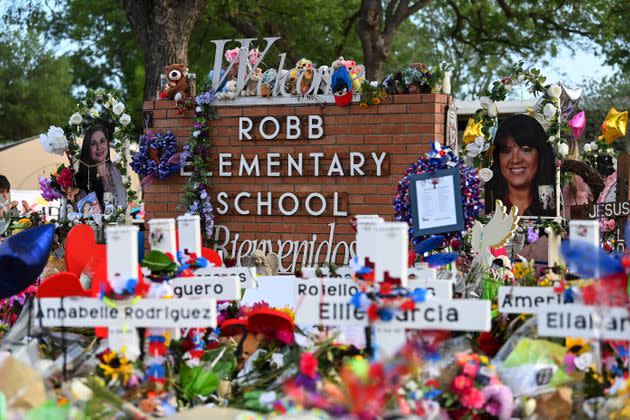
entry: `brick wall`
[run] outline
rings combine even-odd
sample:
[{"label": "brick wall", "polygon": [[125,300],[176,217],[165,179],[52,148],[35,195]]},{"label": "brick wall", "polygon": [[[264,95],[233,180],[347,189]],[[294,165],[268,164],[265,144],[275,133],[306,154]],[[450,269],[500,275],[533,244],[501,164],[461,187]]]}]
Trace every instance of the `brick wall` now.
[{"label": "brick wall", "polygon": [[[335,223],[335,242],[354,240],[349,223],[352,216],[359,214],[378,214],[389,220],[393,219],[392,203],[396,186],[405,169],[427,151],[429,141],[435,139],[444,143],[445,114],[450,97],[440,94],[402,95],[390,97],[380,105],[362,109],[356,103],[343,109],[333,105],[288,105],[233,107],[217,107],[219,119],[213,122],[211,134],[212,145],[213,197],[221,191],[229,193],[230,211],[224,215],[216,214],[216,224],[228,226],[232,240],[239,233],[239,243],[244,240],[299,241],[311,241],[313,233],[318,236],[317,243],[328,238],[331,223]],[[336,152],[343,161],[352,152],[363,152],[368,163],[371,152],[379,153],[386,152],[382,176],[375,176],[375,165],[366,165],[366,176],[342,176],[218,177],[218,153],[233,153],[232,171],[237,173],[240,153],[249,158],[258,153],[261,160],[261,173],[266,174],[265,155],[271,152],[281,153],[280,173],[286,174],[286,154],[319,152],[326,153],[319,170],[327,169],[332,155]],[[288,115],[321,115],[324,123],[324,136],[317,140],[287,140],[281,135],[278,139],[238,141],[238,116],[251,117],[255,122],[264,116],[274,116],[280,119]],[[176,216],[182,212],[177,209],[180,195],[187,178],[175,175],[165,181],[154,182],[144,190],[146,219]],[[307,215],[303,208],[294,216],[278,216],[277,197],[286,192],[291,192],[300,198],[300,206],[304,205],[304,197],[313,192],[319,192],[328,198],[329,209],[333,204],[332,195],[337,191],[342,211],[348,211],[348,217],[333,217],[330,210],[317,217]],[[152,112],[154,130],[165,132],[170,130],[177,136],[179,145],[186,144],[191,132],[192,120],[190,115],[179,115],[173,101],[147,102],[143,105],[145,112]],[[256,215],[256,193],[271,191],[274,198],[272,206],[275,216]],[[247,216],[236,214],[233,207],[234,196],[243,191],[250,192],[254,198],[242,200],[241,207],[253,211]],[[218,242],[225,242],[224,231],[219,230]],[[241,246],[242,253],[246,252],[250,244]],[[293,201],[286,200],[287,207],[292,207]],[[343,165],[346,170],[348,164],[344,161]],[[310,167],[305,164],[305,172]]]}]

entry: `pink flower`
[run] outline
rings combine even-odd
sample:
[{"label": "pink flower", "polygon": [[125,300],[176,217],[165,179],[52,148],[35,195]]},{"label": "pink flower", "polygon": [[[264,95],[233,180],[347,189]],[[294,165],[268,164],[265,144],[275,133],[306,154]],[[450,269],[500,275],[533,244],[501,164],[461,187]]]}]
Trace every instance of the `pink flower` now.
[{"label": "pink flower", "polygon": [[316,377],[317,373],[318,362],[316,358],[311,352],[306,352],[301,355],[300,362],[300,372],[304,375],[308,377],[313,379]]},{"label": "pink flower", "polygon": [[575,363],[576,355],[572,353],[568,352],[564,357],[563,361],[566,367],[566,371],[570,374],[574,372],[575,370]]},{"label": "pink flower", "polygon": [[229,50],[228,49],[225,53],[225,57],[228,62],[229,63],[233,63],[231,62],[238,63],[239,61],[239,53],[240,49],[241,48],[237,47],[236,48]]},{"label": "pink flower", "polygon": [[56,181],[60,187],[64,188],[68,188],[72,187],[73,183],[73,177],[72,172],[69,168],[65,167],[57,174],[56,179]]},{"label": "pink flower", "polygon": [[276,331],[276,339],[286,345],[290,345],[293,344],[294,340],[294,336],[293,332],[288,330],[282,329],[283,330]]},{"label": "pink flower", "polygon": [[459,395],[473,387],[473,383],[472,379],[464,375],[460,375],[455,378],[451,384],[451,390]]},{"label": "pink flower", "polygon": [[259,58],[260,53],[259,52],[258,48],[254,48],[256,49],[249,50],[248,55],[249,62],[252,66],[255,65]]},{"label": "pink flower", "polygon": [[485,405],[485,400],[484,393],[480,390],[476,388],[470,388],[464,393],[460,396],[460,400],[463,406],[469,409],[480,409]]},{"label": "pink flower", "polygon": [[479,370],[479,365],[473,362],[469,362],[464,365],[463,370],[463,374],[472,378],[476,377]]},{"label": "pink flower", "polygon": [[501,420],[510,419],[514,408],[513,401],[513,394],[509,387],[502,385],[489,385],[483,389],[482,393],[486,402],[485,410],[489,414],[497,417]]}]

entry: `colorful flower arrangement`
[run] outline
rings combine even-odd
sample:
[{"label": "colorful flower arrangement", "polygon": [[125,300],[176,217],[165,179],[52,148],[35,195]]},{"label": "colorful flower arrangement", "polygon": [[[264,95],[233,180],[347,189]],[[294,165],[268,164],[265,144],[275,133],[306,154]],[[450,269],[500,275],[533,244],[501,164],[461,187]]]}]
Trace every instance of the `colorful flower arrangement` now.
[{"label": "colorful flower arrangement", "polygon": [[203,237],[205,241],[209,241],[212,235],[214,224],[213,208],[209,198],[209,188],[211,181],[207,169],[209,165],[211,140],[210,135],[210,122],[217,117],[211,105],[214,100],[215,92],[206,85],[199,96],[177,103],[181,113],[194,109],[195,113],[191,139],[184,147],[181,157],[182,165],[191,165],[192,171],[181,197],[181,205],[187,214],[200,216]]},{"label": "colorful flower arrangement", "polygon": [[[448,146],[441,147],[438,142],[431,142],[431,151],[419,159],[406,170],[404,176],[398,183],[396,195],[394,199],[395,220],[407,222],[409,226],[409,235],[416,244],[428,237],[415,237],[413,231],[412,206],[409,193],[409,175],[431,173],[443,169],[457,167],[460,173],[460,182],[464,221],[466,231],[472,226],[483,206],[480,195],[479,179],[475,171],[463,163]],[[454,239],[462,240],[462,232],[453,232],[444,235],[447,241]]]},{"label": "colorful flower arrangement", "polygon": [[361,99],[359,105],[362,109],[372,105],[379,105],[388,95],[384,85],[376,81],[369,82],[365,79],[361,85]]},{"label": "colorful flower arrangement", "polygon": [[175,135],[171,132],[163,133],[147,132],[140,137],[139,150],[133,157],[130,166],[141,178],[141,184],[145,185],[156,178],[162,180],[166,179],[180,169],[181,163],[181,154],[177,152],[177,143]]},{"label": "colorful flower arrangement", "polygon": [[385,77],[383,81],[383,85],[386,91],[390,94],[438,93],[442,88],[442,84],[445,72],[448,70],[448,65],[443,64],[429,68],[428,64],[420,63],[413,63],[400,70]]},{"label": "colorful flower arrangement", "polygon": [[74,197],[80,191],[76,188],[74,188],[74,176],[72,170],[63,164],[58,167],[54,173],[50,174],[50,178],[38,177],[40,187],[42,191],[42,197],[49,202],[65,196],[70,201],[74,201]]}]

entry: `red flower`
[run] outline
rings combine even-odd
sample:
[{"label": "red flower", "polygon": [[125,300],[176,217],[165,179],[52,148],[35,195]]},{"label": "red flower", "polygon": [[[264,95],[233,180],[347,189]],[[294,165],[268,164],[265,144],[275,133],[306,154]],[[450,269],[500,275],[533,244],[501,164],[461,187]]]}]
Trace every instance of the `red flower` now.
[{"label": "red flower", "polygon": [[482,391],[476,388],[471,388],[460,396],[460,400],[463,406],[470,409],[481,409],[485,403],[485,399],[484,395]]},{"label": "red flower", "polygon": [[477,343],[479,350],[487,356],[492,357],[501,349],[502,345],[496,337],[489,332],[482,332],[477,339]]},{"label": "red flower", "polygon": [[461,396],[461,395],[469,390],[473,387],[473,380],[465,375],[460,375],[455,378],[451,384],[451,390],[457,394]]},{"label": "red flower", "polygon": [[409,250],[408,253],[408,266],[411,267],[414,265],[417,255],[414,250]]},{"label": "red flower", "polygon": [[318,362],[316,358],[311,352],[306,352],[301,355],[300,362],[300,372],[304,375],[313,379],[315,379],[317,372]]},{"label": "red flower", "polygon": [[463,374],[472,378],[476,377],[479,370],[479,365],[473,362],[470,362],[465,365],[464,366],[463,370]]},{"label": "red flower", "polygon": [[62,188],[71,188],[73,184],[73,177],[72,172],[69,168],[65,167],[61,171],[57,173],[56,180],[56,181],[59,185]]}]

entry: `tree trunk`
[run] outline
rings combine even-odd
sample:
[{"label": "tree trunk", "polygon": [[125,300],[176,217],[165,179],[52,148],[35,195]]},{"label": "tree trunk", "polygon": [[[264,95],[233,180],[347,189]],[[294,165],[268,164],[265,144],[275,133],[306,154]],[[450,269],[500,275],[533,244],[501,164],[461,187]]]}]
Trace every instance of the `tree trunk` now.
[{"label": "tree trunk", "polygon": [[159,84],[160,76],[166,65],[177,63],[188,64],[188,56],[187,51],[191,33],[196,22],[206,6],[207,0],[122,0],[127,17],[134,31],[138,36],[144,52],[145,72],[145,81],[144,96],[145,100],[155,100]]},{"label": "tree trunk", "polygon": [[389,48],[396,32],[404,21],[432,0],[417,0],[413,3],[409,0],[388,0],[385,11],[381,0],[361,0],[360,16],[357,26],[357,33],[362,45],[364,56],[364,63],[366,70],[366,77],[370,80],[382,80],[384,64],[390,53]]}]

